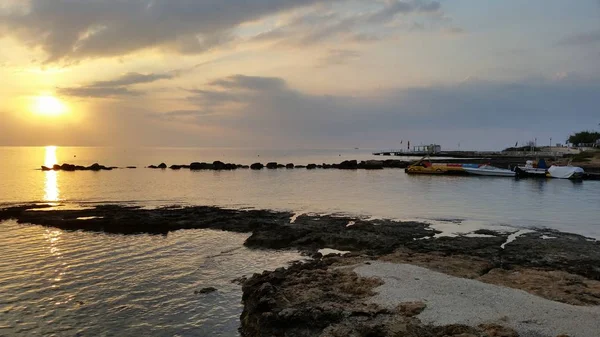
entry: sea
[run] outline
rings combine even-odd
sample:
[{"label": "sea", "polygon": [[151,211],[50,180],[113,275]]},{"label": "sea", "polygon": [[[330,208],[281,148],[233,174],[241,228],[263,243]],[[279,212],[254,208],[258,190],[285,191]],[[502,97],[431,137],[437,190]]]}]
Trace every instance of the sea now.
[{"label": "sea", "polygon": [[[286,169],[268,170],[201,171],[146,169],[149,165],[220,161],[249,165],[255,162],[293,163],[297,165],[335,163],[351,159],[363,160],[395,158],[373,156],[374,149],[306,149],[62,147],[0,147],[0,206],[34,202],[47,203],[60,207],[77,207],[101,204],[122,204],[156,207],[166,205],[206,205],[230,208],[284,210],[297,214],[327,214],[369,219],[379,218],[422,221],[441,231],[440,235],[461,235],[482,228],[511,231],[536,228],[549,228],[600,239],[600,181],[536,180],[492,177],[412,176],[399,169],[368,171]],[[67,231],[6,221],[0,223],[0,336],[237,336],[241,311],[241,287],[231,280],[282,266],[304,257],[294,250],[269,251],[248,249],[242,245],[248,235],[208,230],[181,230],[164,236],[148,235],[129,236]],[[57,162],[88,166],[94,163],[116,167],[136,166],[136,169],[116,169],[111,171],[43,172],[40,165],[51,166]],[[196,294],[203,287],[215,287],[217,291],[207,294]]]}]

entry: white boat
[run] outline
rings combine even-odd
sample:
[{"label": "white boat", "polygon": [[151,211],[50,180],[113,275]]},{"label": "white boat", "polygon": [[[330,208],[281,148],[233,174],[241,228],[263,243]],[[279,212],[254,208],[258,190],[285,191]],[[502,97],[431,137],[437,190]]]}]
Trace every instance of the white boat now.
[{"label": "white boat", "polygon": [[541,159],[536,166],[532,160],[527,160],[525,166],[519,166],[515,167],[515,172],[517,177],[547,178],[547,168],[545,160]]},{"label": "white boat", "polygon": [[571,166],[558,166],[552,165],[548,170],[547,174],[549,177],[563,179],[579,179],[583,178],[585,172],[581,167]]},{"label": "white boat", "polygon": [[486,176],[512,177],[515,177],[515,172],[510,170],[498,168],[493,166],[487,165],[482,165],[478,167],[463,167],[464,170],[471,174]]}]

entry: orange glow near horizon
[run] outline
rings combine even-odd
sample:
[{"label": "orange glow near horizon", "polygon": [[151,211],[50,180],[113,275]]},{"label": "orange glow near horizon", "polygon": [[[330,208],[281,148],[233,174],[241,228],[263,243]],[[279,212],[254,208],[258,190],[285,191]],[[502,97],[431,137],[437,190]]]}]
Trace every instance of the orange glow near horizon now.
[{"label": "orange glow near horizon", "polygon": [[[54,171],[45,172],[45,184],[44,188],[45,192],[44,197],[44,201],[54,202],[59,201],[59,197],[60,195],[58,185],[58,172]],[[44,166],[51,167],[57,163],[57,159],[56,154],[57,146],[47,146],[45,149],[45,157]]]}]

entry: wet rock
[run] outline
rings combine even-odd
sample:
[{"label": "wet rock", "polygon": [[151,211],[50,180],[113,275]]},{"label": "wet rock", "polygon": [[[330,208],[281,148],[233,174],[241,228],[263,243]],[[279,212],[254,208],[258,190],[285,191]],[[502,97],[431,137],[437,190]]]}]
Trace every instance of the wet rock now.
[{"label": "wet rock", "polygon": [[286,165],[281,164],[277,164],[277,168],[279,169],[284,168],[286,168]]},{"label": "wet rock", "polygon": [[346,160],[348,161],[344,161],[337,165],[337,168],[340,169],[357,169],[358,167],[358,162],[355,160]]},{"label": "wet rock", "polygon": [[157,166],[153,165],[151,165],[146,168],[154,169],[157,169]]},{"label": "wet rock", "polygon": [[285,165],[286,169],[294,169],[294,165],[293,163],[289,163]]},{"label": "wet rock", "polygon": [[315,164],[309,164],[305,167],[309,170],[316,169],[317,167],[317,165]]},{"label": "wet rock", "polygon": [[196,294],[204,294],[211,293],[217,291],[217,289],[213,287],[206,287],[204,288],[203,288],[194,292]]},{"label": "wet rock", "polygon": [[162,163],[158,165],[157,168],[160,169],[166,169],[167,167],[168,166],[164,163]]},{"label": "wet rock", "polygon": [[386,168],[399,168],[403,169],[409,166],[410,164],[411,163],[407,161],[397,160],[389,159],[391,160],[387,160],[383,161],[383,166]]},{"label": "wet rock", "polygon": [[194,162],[189,165],[189,169],[192,170],[211,170],[214,168],[212,164],[207,163],[203,162]]},{"label": "wet rock", "polygon": [[276,162],[271,162],[267,163],[266,167],[268,168],[266,169],[276,169],[278,165]]},{"label": "wet rock", "polygon": [[248,169],[251,167],[248,165],[242,165],[241,168],[244,169]]},{"label": "wet rock", "polygon": [[182,165],[172,165],[168,168],[175,170],[180,170],[182,167]]},{"label": "wet rock", "polygon": [[255,163],[251,165],[250,164],[250,168],[253,170],[260,170],[264,168],[264,165],[261,163]]},{"label": "wet rock", "polygon": [[304,165],[295,165],[295,168],[302,169],[302,168],[306,168],[306,166]]},{"label": "wet rock", "polygon": [[225,163],[220,161],[214,161],[212,164],[212,169],[217,170],[225,170],[227,167]]},{"label": "wet rock", "polygon": [[358,163],[358,168],[363,169],[370,170],[374,170],[383,169],[384,167],[383,162],[381,161],[373,160],[369,160],[367,161],[362,161],[359,165]]}]

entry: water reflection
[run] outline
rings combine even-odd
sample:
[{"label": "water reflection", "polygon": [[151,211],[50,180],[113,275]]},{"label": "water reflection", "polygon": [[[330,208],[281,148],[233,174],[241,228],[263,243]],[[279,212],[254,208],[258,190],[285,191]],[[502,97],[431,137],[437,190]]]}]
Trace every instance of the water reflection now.
[{"label": "water reflection", "polygon": [[[54,171],[45,171],[45,180],[44,191],[45,189],[44,201],[54,202],[59,201],[59,194],[60,196],[57,179],[58,177],[58,172]],[[47,146],[45,149],[45,157],[44,166],[51,167],[57,163],[56,150],[56,146]]]}]

